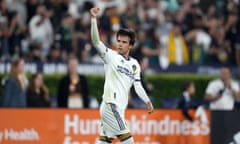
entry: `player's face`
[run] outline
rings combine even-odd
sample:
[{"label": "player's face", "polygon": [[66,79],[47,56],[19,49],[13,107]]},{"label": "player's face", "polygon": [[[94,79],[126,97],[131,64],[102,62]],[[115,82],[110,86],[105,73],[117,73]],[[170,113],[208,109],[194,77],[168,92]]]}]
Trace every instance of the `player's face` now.
[{"label": "player's face", "polygon": [[118,53],[124,56],[128,56],[129,51],[132,46],[131,44],[130,46],[130,38],[128,36],[124,36],[120,35],[117,37],[117,49]]}]

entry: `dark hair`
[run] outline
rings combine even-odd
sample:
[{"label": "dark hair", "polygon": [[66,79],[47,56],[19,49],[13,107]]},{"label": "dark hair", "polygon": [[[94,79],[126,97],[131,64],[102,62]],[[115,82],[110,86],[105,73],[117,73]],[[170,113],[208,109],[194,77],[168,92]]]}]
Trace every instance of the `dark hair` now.
[{"label": "dark hair", "polygon": [[222,65],[224,66],[221,66],[220,70],[225,69],[229,70],[230,73],[232,73],[232,71],[230,67],[224,64]]},{"label": "dark hair", "polygon": [[[28,91],[29,89],[30,91],[35,93],[36,91],[36,87],[35,80],[36,80],[38,76],[42,76],[42,74],[40,73],[35,73],[31,75],[30,79],[29,83],[30,82],[28,87]],[[42,91],[44,95],[44,98],[47,102],[49,99],[49,90],[47,86],[43,83],[41,87],[40,86],[40,91]]]},{"label": "dark hair", "polygon": [[8,15],[8,21],[9,21],[13,20],[17,15],[18,17],[18,13],[15,11],[10,11]]},{"label": "dark hair", "polygon": [[187,81],[183,83],[183,85],[182,90],[185,91],[193,84],[193,81]]},{"label": "dark hair", "polygon": [[130,39],[130,43],[129,41],[130,45],[132,45],[133,46],[135,42],[135,32],[133,30],[129,29],[120,29],[117,33],[117,37],[120,35],[124,36],[128,36]]},{"label": "dark hair", "polygon": [[29,89],[33,91],[34,92],[36,87],[35,80],[40,74],[41,76],[41,73],[35,73],[33,74],[32,74],[29,80]]}]

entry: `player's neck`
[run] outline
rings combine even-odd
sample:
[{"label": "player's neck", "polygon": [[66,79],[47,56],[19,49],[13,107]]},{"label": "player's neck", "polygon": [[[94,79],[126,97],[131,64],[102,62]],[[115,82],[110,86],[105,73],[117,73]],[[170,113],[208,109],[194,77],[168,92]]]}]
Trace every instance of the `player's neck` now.
[{"label": "player's neck", "polygon": [[128,60],[129,58],[129,51],[126,53],[121,55],[124,57],[124,58]]}]

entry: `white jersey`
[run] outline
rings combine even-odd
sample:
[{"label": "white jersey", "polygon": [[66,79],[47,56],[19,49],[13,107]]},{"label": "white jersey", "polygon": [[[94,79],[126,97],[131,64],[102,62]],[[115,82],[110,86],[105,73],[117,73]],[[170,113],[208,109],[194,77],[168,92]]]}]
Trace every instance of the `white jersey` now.
[{"label": "white jersey", "polygon": [[[222,97],[219,99],[210,103],[210,109],[213,110],[232,110],[234,106],[234,97],[232,93],[229,89],[230,88],[225,88],[224,84],[221,79],[216,79],[218,80],[214,80],[209,83],[206,90],[206,94],[207,94],[213,97],[214,98],[220,91],[224,91],[222,93]],[[231,86],[235,91],[239,92],[239,86],[237,82],[233,80],[231,80]]]},{"label": "white jersey", "polygon": [[[96,46],[98,50],[100,53],[100,55],[104,62],[105,74],[105,80],[103,97],[103,101],[107,103],[113,103],[120,107],[121,109],[125,109],[127,107],[129,91],[132,85],[134,84],[135,90],[139,86],[140,80],[140,71],[141,73],[140,67],[138,63],[134,58],[130,57],[127,59],[121,55],[117,52],[111,49],[106,47],[102,42],[99,42]],[[142,98],[144,102],[150,101],[149,100],[145,93],[145,92],[141,91],[144,96],[141,96],[142,94],[140,94],[141,99]]]}]

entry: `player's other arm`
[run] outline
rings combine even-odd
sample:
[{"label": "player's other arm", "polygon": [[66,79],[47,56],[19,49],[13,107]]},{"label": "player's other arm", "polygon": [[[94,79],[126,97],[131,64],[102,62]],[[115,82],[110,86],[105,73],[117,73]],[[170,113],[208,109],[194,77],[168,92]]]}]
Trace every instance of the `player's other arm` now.
[{"label": "player's other arm", "polygon": [[135,76],[134,77],[135,80],[133,84],[134,86],[134,88],[137,94],[145,103],[147,107],[148,112],[151,113],[153,112],[153,108],[154,109],[152,104],[148,96],[147,95],[147,94],[143,87],[141,82],[141,78],[140,73],[141,73],[141,69],[138,63],[136,63],[136,67],[137,67]]},{"label": "player's other arm", "polygon": [[91,38],[93,45],[97,48],[98,52],[102,55],[107,51],[107,47],[101,42],[98,29],[97,25],[97,21],[96,19],[98,15],[99,11],[99,8],[95,7],[90,9],[91,19]]},{"label": "player's other arm", "polygon": [[148,112],[151,113],[152,113],[154,109],[152,104],[149,98],[146,93],[146,92],[143,87],[140,80],[136,80],[134,83],[134,88],[137,94],[145,103],[147,107]]}]

